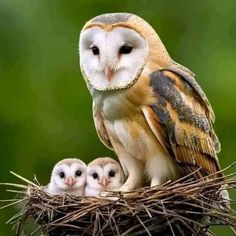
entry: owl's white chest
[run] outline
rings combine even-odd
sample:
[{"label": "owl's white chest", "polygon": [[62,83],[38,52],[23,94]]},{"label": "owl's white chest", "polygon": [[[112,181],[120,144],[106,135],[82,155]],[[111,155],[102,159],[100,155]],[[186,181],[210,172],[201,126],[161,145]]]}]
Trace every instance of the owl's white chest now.
[{"label": "owl's white chest", "polygon": [[87,186],[85,188],[85,196],[91,196],[98,197],[100,195],[101,191],[101,190]]},{"label": "owl's white chest", "polygon": [[113,140],[118,143],[127,151],[132,155],[137,157],[139,159],[145,158],[145,157],[154,146],[156,150],[157,145],[161,151],[162,150],[161,146],[151,130],[145,119],[140,107],[136,107],[131,101],[128,96],[125,92],[122,91],[108,96],[104,96],[99,95],[94,97],[95,104],[99,106],[104,116],[104,123],[107,129]]},{"label": "owl's white chest", "polygon": [[94,92],[93,95],[95,105],[101,109],[103,113],[107,120],[112,121],[124,118],[124,115],[122,115],[126,110],[126,112],[131,109],[132,109],[132,105],[128,100],[125,92],[121,91],[122,92],[111,92],[113,93],[108,92],[106,93]]}]

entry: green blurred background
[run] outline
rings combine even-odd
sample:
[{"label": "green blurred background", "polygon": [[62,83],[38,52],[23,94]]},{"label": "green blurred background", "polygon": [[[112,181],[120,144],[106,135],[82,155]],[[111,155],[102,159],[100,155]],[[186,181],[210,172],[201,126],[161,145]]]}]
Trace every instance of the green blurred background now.
[{"label": "green blurred background", "polygon": [[[78,39],[80,31],[85,22],[96,15],[108,12],[130,12],[135,13],[150,22],[160,35],[170,54],[176,61],[188,67],[197,74],[197,79],[208,96],[216,113],[216,121],[215,128],[222,145],[222,151],[219,156],[223,168],[234,161],[236,149],[235,140],[236,120],[236,77],[236,0],[216,0],[195,1],[179,0],[132,0],[126,1],[104,0],[96,1],[88,0],[84,1],[74,0],[0,0],[0,149],[1,165],[0,182],[15,182],[19,181],[8,172],[12,170],[31,180],[35,174],[42,185],[48,183],[51,170],[55,162],[65,157],[78,157],[88,162],[95,157],[105,155],[114,155],[105,148],[98,138],[93,123],[91,109],[91,99],[81,75],[78,62]],[[9,208],[0,212],[0,235],[14,235],[9,225],[5,225],[5,221],[15,213],[14,209]],[[1,186],[0,199],[11,198],[15,194],[7,193]],[[228,230],[216,228],[217,235],[232,235]]]}]

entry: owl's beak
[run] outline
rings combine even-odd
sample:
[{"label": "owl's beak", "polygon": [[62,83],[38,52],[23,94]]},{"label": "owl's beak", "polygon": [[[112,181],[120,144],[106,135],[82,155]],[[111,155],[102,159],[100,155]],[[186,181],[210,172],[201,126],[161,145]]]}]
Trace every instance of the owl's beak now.
[{"label": "owl's beak", "polygon": [[99,182],[101,186],[106,187],[110,182],[106,177],[102,177],[100,182]]},{"label": "owl's beak", "polygon": [[111,81],[114,73],[114,70],[112,68],[108,67],[106,67],[105,72],[105,74],[108,80]]},{"label": "owl's beak", "polygon": [[65,184],[69,186],[70,187],[72,187],[76,182],[75,178],[74,178],[71,176],[70,176],[65,180]]}]

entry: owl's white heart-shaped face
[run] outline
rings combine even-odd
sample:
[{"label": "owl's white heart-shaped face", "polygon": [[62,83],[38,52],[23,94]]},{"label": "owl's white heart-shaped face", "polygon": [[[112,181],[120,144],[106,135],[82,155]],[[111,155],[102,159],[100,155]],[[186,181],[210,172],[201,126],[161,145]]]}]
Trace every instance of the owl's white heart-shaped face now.
[{"label": "owl's white heart-shaped face", "polygon": [[49,193],[55,194],[53,193],[68,192],[75,192],[78,190],[83,190],[86,182],[86,168],[87,168],[85,163],[78,159],[72,158],[74,159],[65,159],[56,164],[53,169],[51,176],[51,179],[49,185]]},{"label": "owl's white heart-shaped face", "polygon": [[102,91],[121,89],[127,88],[134,84],[138,78],[145,64],[148,53],[148,48],[146,40],[138,33],[136,31],[126,27],[116,27],[108,31],[98,26],[93,26],[81,32],[79,45],[80,59],[80,63],[85,79],[91,87],[97,90]]},{"label": "owl's white heart-shaped face", "polygon": [[118,162],[110,158],[97,158],[92,162],[88,165],[87,172],[87,178],[86,187],[89,189],[101,191],[110,190],[116,190],[122,185],[124,181],[124,177],[123,172]]}]

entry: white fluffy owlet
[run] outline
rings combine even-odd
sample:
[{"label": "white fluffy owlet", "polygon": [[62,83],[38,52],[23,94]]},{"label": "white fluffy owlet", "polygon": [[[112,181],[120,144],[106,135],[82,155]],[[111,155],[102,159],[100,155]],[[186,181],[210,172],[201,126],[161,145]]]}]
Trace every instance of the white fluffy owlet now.
[{"label": "white fluffy owlet", "polygon": [[84,196],[84,190],[86,182],[86,164],[82,161],[78,159],[74,158],[67,158],[69,159],[64,159],[57,163],[54,167],[52,171],[50,182],[46,188],[45,189],[49,194],[56,195],[60,195],[64,193],[72,194],[80,196]]},{"label": "white fluffy owlet", "polygon": [[123,172],[118,162],[110,158],[106,157],[102,158],[98,158],[89,163],[87,169],[87,177],[85,191],[85,196],[99,196],[101,192],[106,191],[113,191],[118,190],[121,185],[122,185],[124,181],[124,177]]}]

